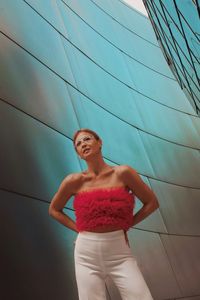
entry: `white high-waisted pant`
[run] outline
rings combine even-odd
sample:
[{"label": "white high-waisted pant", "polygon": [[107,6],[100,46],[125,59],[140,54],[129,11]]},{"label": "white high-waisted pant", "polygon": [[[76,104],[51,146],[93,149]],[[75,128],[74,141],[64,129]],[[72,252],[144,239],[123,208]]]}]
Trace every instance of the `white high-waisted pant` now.
[{"label": "white high-waisted pant", "polygon": [[134,257],[130,248],[126,242],[123,230],[118,230],[116,231],[102,233],[98,233],[86,231],[79,232],[75,245],[74,254],[76,279],[78,290],[79,300],[105,300],[106,298],[105,280],[106,276],[110,276],[118,288],[123,300],[151,300],[153,299],[137,264],[136,258]]}]

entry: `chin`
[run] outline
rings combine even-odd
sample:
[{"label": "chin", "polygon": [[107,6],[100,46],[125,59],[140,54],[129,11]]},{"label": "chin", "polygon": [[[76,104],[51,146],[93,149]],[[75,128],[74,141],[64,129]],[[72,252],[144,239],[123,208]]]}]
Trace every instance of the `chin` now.
[{"label": "chin", "polygon": [[94,153],[91,153],[87,155],[82,158],[87,161],[88,160],[92,159],[95,155]]}]

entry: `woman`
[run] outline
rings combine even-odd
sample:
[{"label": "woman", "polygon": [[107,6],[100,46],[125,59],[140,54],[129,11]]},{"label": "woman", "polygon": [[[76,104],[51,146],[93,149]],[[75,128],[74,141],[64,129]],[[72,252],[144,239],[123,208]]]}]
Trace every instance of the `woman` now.
[{"label": "woman", "polygon": [[[151,189],[143,182],[138,174],[134,169],[127,165],[111,166],[104,162],[101,151],[102,145],[102,141],[96,132],[86,128],[76,131],[73,140],[75,149],[80,158],[86,161],[88,169],[82,172],[68,175],[62,182],[49,207],[49,214],[58,221],[72,230],[78,232],[78,236],[76,240],[74,253],[76,278],[79,296],[79,300],[106,300],[105,285],[105,280],[106,276],[110,276],[115,283],[119,290],[123,300],[134,300],[132,299],[148,300],[152,299],[150,292],[138,267],[137,262],[130,248],[127,233],[128,229],[139,223],[159,207],[157,198]],[[74,194],[74,204],[76,219],[76,223],[62,211],[66,203]],[[133,216],[134,200],[135,195],[142,201],[143,207]]]}]

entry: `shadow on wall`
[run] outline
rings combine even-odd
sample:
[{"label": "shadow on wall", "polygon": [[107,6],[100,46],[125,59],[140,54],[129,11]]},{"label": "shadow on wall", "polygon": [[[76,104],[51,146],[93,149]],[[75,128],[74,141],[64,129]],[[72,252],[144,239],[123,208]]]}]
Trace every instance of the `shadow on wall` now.
[{"label": "shadow on wall", "polygon": [[1,288],[1,295],[2,299],[29,300],[43,299],[54,300],[60,300],[64,297],[72,299],[77,299],[74,269],[73,252],[75,235],[61,225],[55,223],[48,214],[48,204],[32,199],[6,192],[0,192],[1,196],[0,209],[1,226],[0,233],[2,242],[1,253],[1,271],[4,285]]}]

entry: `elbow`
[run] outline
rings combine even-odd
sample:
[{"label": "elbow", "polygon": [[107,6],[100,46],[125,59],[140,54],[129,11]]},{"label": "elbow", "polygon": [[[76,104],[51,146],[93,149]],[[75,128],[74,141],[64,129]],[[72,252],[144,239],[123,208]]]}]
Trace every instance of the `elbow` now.
[{"label": "elbow", "polygon": [[52,218],[53,212],[51,208],[50,207],[48,211],[49,216],[51,216]]},{"label": "elbow", "polygon": [[50,205],[48,211],[49,216],[50,216],[56,219],[57,217],[57,215],[62,211],[60,211],[56,209]]},{"label": "elbow", "polygon": [[159,203],[157,198],[153,200],[152,203],[152,207],[153,211],[157,210],[159,207]]},{"label": "elbow", "polygon": [[51,205],[50,204],[48,211],[49,216],[54,217],[55,210],[53,209]]}]

